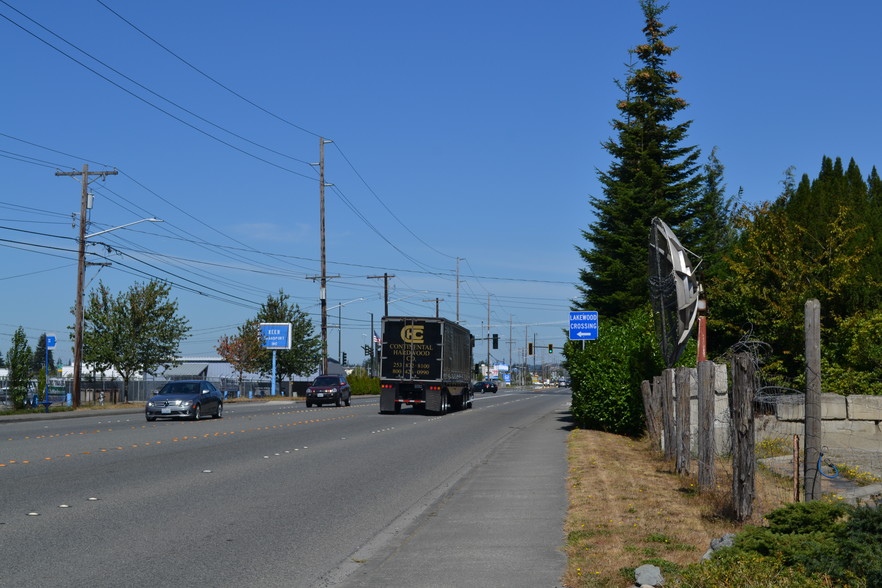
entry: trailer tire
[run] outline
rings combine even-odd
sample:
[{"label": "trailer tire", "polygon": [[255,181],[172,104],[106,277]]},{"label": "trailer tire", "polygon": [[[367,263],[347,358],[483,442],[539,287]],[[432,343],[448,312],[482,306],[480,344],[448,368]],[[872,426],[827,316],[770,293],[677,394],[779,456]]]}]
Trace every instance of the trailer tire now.
[{"label": "trailer tire", "polygon": [[402,403],[395,403],[394,409],[394,413],[396,414],[400,414],[402,405],[400,404]]}]

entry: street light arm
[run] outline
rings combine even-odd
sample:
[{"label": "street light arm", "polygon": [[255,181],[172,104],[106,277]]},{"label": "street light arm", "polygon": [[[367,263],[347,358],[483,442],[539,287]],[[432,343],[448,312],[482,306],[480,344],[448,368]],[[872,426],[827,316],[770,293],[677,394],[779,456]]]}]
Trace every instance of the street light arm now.
[{"label": "street light arm", "polygon": [[163,220],[155,218],[146,218],[115,227],[86,235],[82,238],[87,239],[106,233],[119,229],[134,225],[143,222],[164,222]]}]

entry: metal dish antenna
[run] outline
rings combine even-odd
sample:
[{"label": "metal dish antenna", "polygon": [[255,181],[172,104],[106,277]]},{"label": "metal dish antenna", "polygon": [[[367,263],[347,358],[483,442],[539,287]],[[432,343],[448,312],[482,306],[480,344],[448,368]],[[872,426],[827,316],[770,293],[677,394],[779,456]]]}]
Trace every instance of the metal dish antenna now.
[{"label": "metal dish antenna", "polygon": [[670,228],[660,218],[652,218],[649,242],[649,284],[656,329],[662,355],[668,368],[672,367],[682,354],[698,315],[701,287],[694,274],[700,262],[693,268],[688,256],[689,252],[679,241]]}]

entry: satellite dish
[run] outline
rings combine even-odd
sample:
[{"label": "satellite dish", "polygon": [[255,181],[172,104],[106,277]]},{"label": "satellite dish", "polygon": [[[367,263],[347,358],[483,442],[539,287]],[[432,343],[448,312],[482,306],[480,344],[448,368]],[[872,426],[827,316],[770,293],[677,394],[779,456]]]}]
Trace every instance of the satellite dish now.
[{"label": "satellite dish", "polygon": [[670,228],[659,218],[652,218],[649,242],[649,278],[650,292],[658,337],[662,354],[668,368],[672,367],[680,357],[685,347],[698,315],[699,297],[701,290],[688,257],[688,252],[679,241]]}]

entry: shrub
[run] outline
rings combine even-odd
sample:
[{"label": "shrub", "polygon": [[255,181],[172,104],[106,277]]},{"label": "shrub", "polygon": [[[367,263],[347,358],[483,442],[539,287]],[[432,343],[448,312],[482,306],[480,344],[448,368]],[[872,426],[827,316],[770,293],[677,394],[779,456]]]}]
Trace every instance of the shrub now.
[{"label": "shrub", "polygon": [[380,388],[379,379],[370,377],[365,368],[356,368],[348,375],[347,379],[350,385],[352,395],[374,395],[380,393]]},{"label": "shrub", "polygon": [[818,574],[810,574],[798,567],[785,563],[780,556],[774,555],[768,557],[752,552],[740,553],[734,552],[732,547],[720,550],[711,560],[692,565],[683,570],[679,578],[673,585],[685,588],[741,588],[745,586],[756,588],[804,588],[808,586],[831,586],[828,578]]},{"label": "shrub", "polygon": [[690,566],[681,576],[681,586],[851,586],[878,586],[882,575],[882,509],[820,501],[788,505],[767,515],[768,527],[749,527],[737,536],[733,546],[717,551],[710,561]]},{"label": "shrub", "polygon": [[655,338],[653,318],[648,309],[638,309],[627,314],[620,320],[602,324],[597,341],[587,341],[583,350],[580,343],[568,342],[565,347],[565,365],[571,377],[572,401],[571,413],[578,426],[632,436],[642,433],[644,426],[644,413],[640,385],[642,381],[660,373],[663,367]]}]

